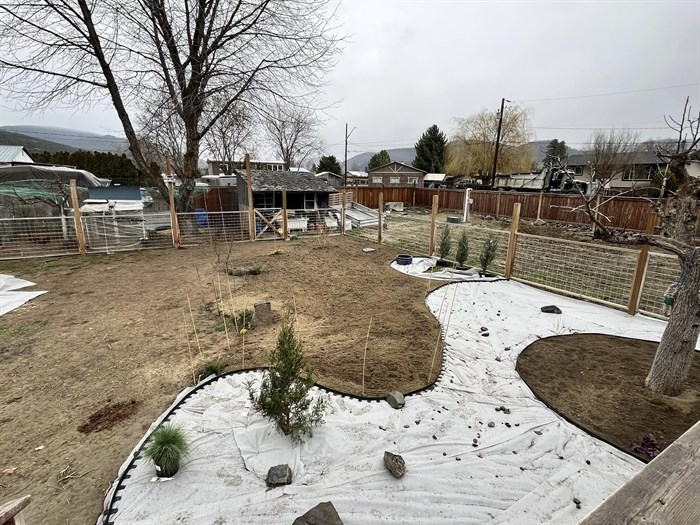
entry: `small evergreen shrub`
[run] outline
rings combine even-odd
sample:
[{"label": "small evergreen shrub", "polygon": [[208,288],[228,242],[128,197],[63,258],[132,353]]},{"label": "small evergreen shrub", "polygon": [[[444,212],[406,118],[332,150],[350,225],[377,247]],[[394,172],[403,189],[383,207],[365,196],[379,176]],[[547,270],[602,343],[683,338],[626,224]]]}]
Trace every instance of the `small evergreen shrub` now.
[{"label": "small evergreen shrub", "polygon": [[480,265],[485,273],[491,265],[495,259],[498,245],[498,241],[495,235],[491,234],[485,239],[480,256]]},{"label": "small evergreen shrub", "polygon": [[445,259],[449,255],[451,248],[452,243],[451,230],[447,224],[445,224],[439,235],[438,246],[438,254],[440,259]]},{"label": "small evergreen shrub", "polygon": [[464,266],[468,258],[468,254],[469,250],[467,232],[465,229],[463,229],[460,236],[457,244],[457,248],[456,252],[455,259],[460,267]]},{"label": "small evergreen shrub", "polygon": [[323,423],[323,416],[328,404],[324,398],[318,398],[314,403],[308,392],[314,384],[311,373],[305,361],[301,343],[290,320],[284,319],[275,349],[271,352],[269,369],[264,372],[260,390],[257,395],[250,384],[249,394],[255,408],[273,421],[278,430],[291,438],[294,443],[303,443],[305,437],[312,437],[312,428]]},{"label": "small evergreen shrub", "polygon": [[144,450],[144,456],[156,465],[156,469],[160,477],[172,477],[179,469],[182,460],[186,457],[189,452],[189,444],[184,431],[181,426],[170,424],[165,424],[156,429],[150,437]]}]

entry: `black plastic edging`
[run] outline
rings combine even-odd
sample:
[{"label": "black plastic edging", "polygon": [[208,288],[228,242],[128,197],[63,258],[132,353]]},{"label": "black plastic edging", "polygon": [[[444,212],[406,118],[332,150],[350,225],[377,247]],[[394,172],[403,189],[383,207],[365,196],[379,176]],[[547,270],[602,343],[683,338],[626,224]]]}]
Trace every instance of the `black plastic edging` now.
[{"label": "black plastic edging", "polygon": [[[590,332],[573,334],[557,335],[541,338],[527,345],[518,355],[515,368],[520,378],[527,386],[531,391],[537,400],[538,400],[548,408],[565,420],[591,436],[626,454],[647,464],[654,458],[640,458],[629,451],[614,443],[594,431],[588,429],[583,427],[576,421],[567,415],[558,410],[545,400],[541,396],[535,388],[528,382],[520,371],[519,367],[520,361],[520,356],[531,346],[540,341],[560,337],[566,337],[570,335],[599,335],[603,336],[624,338],[624,337],[594,332]],[[638,341],[654,342],[641,339]]]},{"label": "black plastic edging", "polygon": [[[117,497],[117,493],[124,488],[123,481],[131,476],[127,473],[135,467],[135,461],[140,458],[140,454],[148,440],[146,439],[138,450],[134,452],[126,468],[118,479],[108,507],[100,514],[104,517],[102,525],[114,525],[114,521],[104,521],[117,512],[114,503],[122,498]],[[161,424],[167,421],[180,407],[186,401],[194,394],[199,392],[205,387],[220,379],[236,374],[254,371],[262,371],[268,367],[250,367],[228,372],[204,381],[195,386],[191,391],[184,395],[180,401],[169,409],[163,418]],[[314,382],[314,384],[318,388],[339,396],[369,402],[380,402],[385,397],[369,396],[361,396],[340,391]],[[443,340],[442,351],[442,366],[434,381],[420,388],[404,393],[405,397],[419,394],[426,391],[432,391],[446,371],[444,358],[445,346]],[[506,278],[485,280],[477,279],[449,281],[439,285],[427,293],[425,297],[442,287],[454,284],[477,282],[500,282]]]}]

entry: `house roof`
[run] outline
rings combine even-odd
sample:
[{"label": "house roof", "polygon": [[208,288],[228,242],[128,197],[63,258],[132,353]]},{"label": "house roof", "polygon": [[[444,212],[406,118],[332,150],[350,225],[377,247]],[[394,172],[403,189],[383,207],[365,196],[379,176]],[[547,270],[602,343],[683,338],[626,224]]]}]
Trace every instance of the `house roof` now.
[{"label": "house roof", "polygon": [[23,146],[11,145],[0,145],[0,162],[7,163],[15,161],[18,155],[23,152],[30,158],[32,158],[30,154],[26,150]]},{"label": "house roof", "polygon": [[[659,164],[667,164],[653,152],[635,152],[632,158],[630,164],[636,165]],[[591,159],[591,154],[576,154],[568,157],[567,162],[567,166],[584,166],[588,165]]]},{"label": "house roof", "polygon": [[[302,172],[276,171],[261,170],[251,170],[253,186],[253,192],[280,191],[285,190],[293,192],[305,192],[328,193],[336,192],[336,189],[329,185],[324,181],[315,177],[314,174]],[[235,170],[245,184],[246,181],[246,174],[244,170]]]},{"label": "house roof", "polygon": [[337,178],[344,178],[340,175],[329,171],[325,171],[317,173],[316,172],[315,176],[318,177],[325,175],[331,176]]},{"label": "house roof", "polygon": [[402,166],[411,170],[413,170],[417,172],[426,173],[426,171],[420,169],[400,162],[394,161],[390,162],[390,163],[368,170],[368,173],[372,173],[377,172],[389,166],[394,165]]},{"label": "house roof", "polygon": [[360,178],[367,178],[368,176],[367,172],[361,171],[347,171],[347,175],[351,177]]},{"label": "house roof", "polygon": [[426,182],[442,182],[446,180],[447,174],[441,173],[427,173],[424,178],[425,183]]}]

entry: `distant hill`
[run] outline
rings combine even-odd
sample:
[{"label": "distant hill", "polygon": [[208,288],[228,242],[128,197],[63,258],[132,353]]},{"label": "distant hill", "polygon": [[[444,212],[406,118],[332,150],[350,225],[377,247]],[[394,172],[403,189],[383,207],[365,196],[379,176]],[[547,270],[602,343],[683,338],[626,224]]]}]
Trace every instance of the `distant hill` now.
[{"label": "distant hill", "polygon": [[[409,147],[407,148],[403,148],[387,149],[391,160],[410,165],[415,157],[415,147]],[[380,151],[379,150],[372,152],[365,152],[348,159],[348,171],[359,167],[359,171],[365,171],[367,165],[372,156]]]},{"label": "distant hill", "polygon": [[104,152],[121,153],[126,151],[128,147],[126,139],[108,134],[104,135],[78,130],[66,128],[43,126],[16,125],[14,126],[4,126],[0,128],[0,131],[5,131],[22,134],[40,140],[63,144],[63,151],[68,146],[75,150],[80,149],[88,151],[97,151]]},{"label": "distant hill", "polygon": [[31,154],[47,151],[52,153],[64,151],[73,152],[77,149],[67,145],[22,134],[8,131],[4,129],[0,128],[0,144],[5,145],[20,146],[24,146],[27,151]]}]

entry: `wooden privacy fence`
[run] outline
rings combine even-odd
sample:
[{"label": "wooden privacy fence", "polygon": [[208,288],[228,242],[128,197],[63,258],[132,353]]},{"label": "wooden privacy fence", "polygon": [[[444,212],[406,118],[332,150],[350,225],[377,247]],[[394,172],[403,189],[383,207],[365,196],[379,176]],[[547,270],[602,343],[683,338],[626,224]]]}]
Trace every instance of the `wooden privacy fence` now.
[{"label": "wooden privacy fence", "polygon": [[[469,209],[472,213],[501,217],[510,216],[513,206],[516,202],[521,204],[521,218],[525,219],[584,224],[591,224],[590,219],[584,211],[575,212],[569,211],[583,203],[581,196],[563,194],[475,190],[470,192],[470,197],[473,201]],[[384,202],[403,202],[405,206],[432,207],[432,197],[437,196],[439,209],[445,211],[463,211],[466,190],[448,189],[432,189],[412,187],[376,186],[378,187],[352,187],[347,190],[354,192],[354,201],[370,208],[378,208],[379,196],[382,192]],[[604,203],[599,212],[610,220],[610,226],[630,230],[644,230],[649,204],[647,199],[628,197],[619,197]],[[700,223],[697,232],[700,237]]]}]

